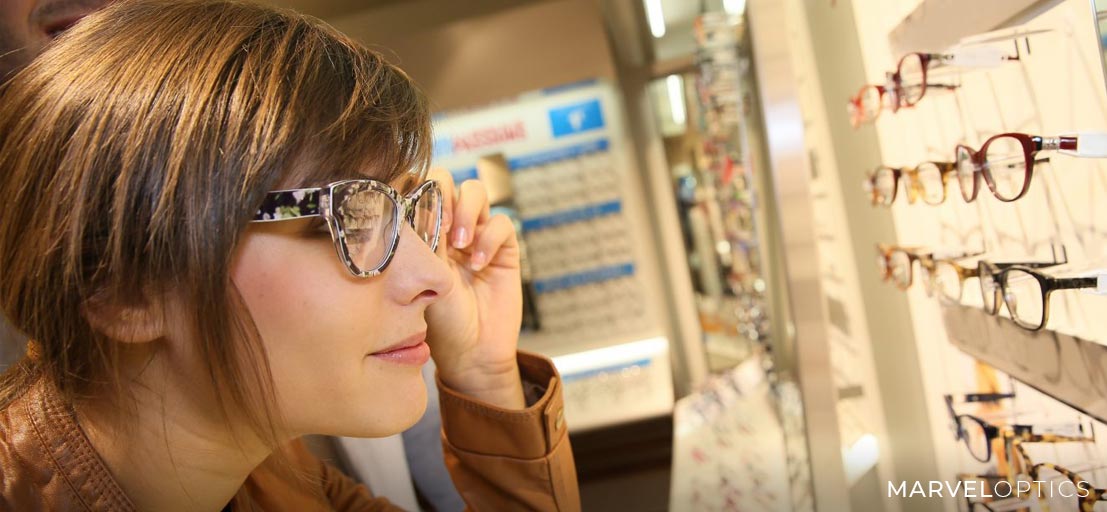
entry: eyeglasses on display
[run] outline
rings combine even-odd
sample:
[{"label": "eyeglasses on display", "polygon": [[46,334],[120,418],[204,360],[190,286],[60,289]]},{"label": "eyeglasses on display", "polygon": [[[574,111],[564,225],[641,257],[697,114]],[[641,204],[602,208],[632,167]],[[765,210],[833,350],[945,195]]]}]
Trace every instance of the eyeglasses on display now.
[{"label": "eyeglasses on display", "polygon": [[987,494],[991,494],[993,498],[989,499],[972,499],[967,495],[971,493],[966,492],[965,502],[970,512],[1006,512],[1025,511],[1032,505],[1031,501],[1016,497],[1001,497],[1014,492],[1007,490],[1010,482],[1007,475],[997,474],[967,474],[963,473],[956,476],[959,482],[978,482],[980,486],[976,488],[987,490]]},{"label": "eyeglasses on display", "polygon": [[[957,440],[963,442],[973,457],[980,462],[988,462],[992,456],[992,441],[1000,437],[1000,427],[991,424],[976,416],[968,414],[958,414],[954,408],[954,395],[943,395]],[[1005,399],[1015,398],[1013,394],[986,393],[988,394],[969,394],[962,397],[962,401],[971,403],[996,402]],[[1008,427],[1021,431],[1032,432],[1032,427],[1027,425],[1012,425]]]},{"label": "eyeglasses on display", "polygon": [[1097,294],[1107,294],[1107,273],[1097,275],[1092,277],[1058,278],[1045,275],[1026,265],[1010,266],[1003,268],[982,260],[977,266],[985,312],[994,315],[998,314],[1001,298],[1011,317],[1018,326],[1031,331],[1041,330],[1048,322],[1050,310],[1050,297],[1054,291],[1072,289],[1095,289]]},{"label": "eyeglasses on display", "polygon": [[[914,264],[916,260],[924,270],[933,268],[936,253],[928,252],[924,249],[915,247],[905,247],[883,244],[877,244],[877,262],[878,272],[883,280],[892,282],[902,290],[906,290],[913,284]],[[982,253],[948,254],[945,258],[955,260],[977,256]]]},{"label": "eyeglasses on display", "polygon": [[[927,294],[932,297],[936,295],[940,298],[949,302],[957,303],[961,301],[966,279],[979,277],[980,268],[979,264],[968,266],[961,265],[956,258],[943,258],[941,259],[932,259],[929,264],[921,266],[922,277]],[[1034,268],[1046,268],[1063,264],[1067,261],[1055,261],[1053,262],[989,262],[989,264],[998,269],[1003,269],[1015,266],[1028,266]]]},{"label": "eyeglasses on display", "polygon": [[[1092,512],[1104,509],[1096,506],[1101,502],[1107,501],[1107,489],[1095,487],[1086,479],[1074,471],[1053,463],[1035,463],[1028,455],[1023,445],[1026,441],[1016,438],[1012,444],[1014,453],[1020,468],[1019,477],[1030,484],[1031,494],[1030,498],[1048,502],[1047,510],[1054,511]],[[1094,438],[1067,438],[1063,441],[1094,442]],[[1068,482],[1073,487],[1066,492],[1060,492],[1060,485]]]},{"label": "eyeglasses on display", "polygon": [[388,185],[373,179],[357,179],[335,182],[324,187],[274,191],[266,195],[252,222],[274,222],[310,217],[322,217],[326,223],[339,258],[352,275],[364,278],[378,275],[389,265],[395,254],[398,243],[401,221],[405,221],[412,226],[415,232],[433,251],[437,249],[443,209],[442,195],[436,181],[427,181],[405,197]]},{"label": "eyeglasses on display", "polygon": [[1098,158],[1107,157],[1107,132],[1088,132],[1054,137],[1045,137],[1020,133],[1003,133],[987,139],[977,151],[966,145],[957,145],[955,151],[957,176],[965,202],[975,201],[979,191],[981,177],[995,197],[1004,202],[1014,201],[1024,196],[1029,189],[1035,163],[1048,160],[1034,158],[1039,152],[1056,150],[1063,154],[1085,158]]},{"label": "eyeglasses on display", "polygon": [[907,177],[903,182],[909,204],[913,204],[920,198],[928,205],[939,205],[945,201],[950,178],[955,176],[957,171],[956,164],[952,162],[927,161],[913,168],[908,167],[896,168],[885,166],[879,167],[864,179],[863,188],[870,196],[873,205],[890,206],[896,199],[901,179]]},{"label": "eyeglasses on display", "polygon": [[[997,66],[1006,61],[1019,59],[1016,46],[1016,56],[1006,55],[990,47],[958,48],[946,53],[910,53],[902,57],[898,63],[896,71],[888,73],[887,82],[883,85],[868,84],[861,87],[855,95],[848,100],[847,109],[852,127],[856,128],[865,123],[875,122],[882,110],[887,109],[895,113],[901,108],[912,107],[920,102],[928,88],[956,89],[959,85],[934,83],[929,82],[929,69],[938,64],[947,64],[962,67],[976,67],[980,68]],[[912,81],[906,82],[905,77]]]}]

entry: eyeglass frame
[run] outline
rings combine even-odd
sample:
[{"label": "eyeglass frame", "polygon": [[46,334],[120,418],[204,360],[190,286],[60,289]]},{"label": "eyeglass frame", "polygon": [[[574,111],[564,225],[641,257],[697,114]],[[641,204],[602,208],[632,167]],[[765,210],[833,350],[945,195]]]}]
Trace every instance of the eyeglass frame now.
[{"label": "eyeglass frame", "polygon": [[[888,77],[894,86],[891,104],[896,105],[903,103],[892,110],[896,112],[900,108],[913,107],[919,103],[925,95],[927,88],[941,88],[949,90],[957,89],[959,85],[947,84],[928,84],[928,72],[931,62],[945,61],[953,59],[951,55],[920,52],[911,52],[901,57],[897,64],[896,71]],[[918,56],[920,60],[922,77],[918,86],[921,90],[919,97],[912,102],[908,101],[903,87],[902,70],[903,63],[912,56]]]},{"label": "eyeglass frame", "polygon": [[[964,182],[961,182],[963,200],[967,202],[975,201],[979,193],[980,188],[979,184],[982,176],[989,189],[998,200],[1005,202],[1013,202],[1023,197],[1029,189],[1033,173],[1034,163],[1042,163],[1049,162],[1048,158],[1038,159],[1034,158],[1038,152],[1050,150],[1070,151],[1074,152],[1078,151],[1078,137],[1066,135],[1054,137],[1046,137],[1015,132],[1007,132],[990,137],[976,150],[966,144],[959,144],[955,146],[954,161],[959,170],[960,160],[958,156],[963,149],[969,154],[974,168],[971,192],[966,195]],[[1001,197],[997,192],[996,185],[986,158],[988,146],[1002,138],[1013,138],[1018,140],[1023,149],[1025,166],[1023,186],[1020,192],[1012,198]],[[958,176],[960,182],[961,176],[959,171]]]},{"label": "eyeglass frame", "polygon": [[[992,424],[972,414],[958,414],[954,408],[953,395],[947,394],[943,396],[955,430],[956,440],[964,442],[971,456],[980,462],[985,463],[991,460],[992,454],[992,442],[1001,436],[1001,427]],[[967,419],[977,423],[985,434],[987,454],[983,460],[977,457],[968,445],[969,439],[961,423],[962,419]],[[1014,393],[975,393],[963,395],[965,403],[975,403],[996,402],[1000,400],[1016,398]],[[1033,427],[1029,425],[1021,425],[1017,424],[1006,426],[1019,431],[1032,432]]]},{"label": "eyeglass frame", "polygon": [[[934,281],[937,275],[936,268],[941,264],[948,264],[954,269],[958,276],[958,286],[959,290],[958,297],[954,299],[938,294],[943,298],[959,301],[963,298],[966,279],[981,277],[979,261],[974,267],[965,267],[956,262],[969,256],[958,258],[950,258],[930,259],[930,266],[922,265],[923,270],[929,272],[930,279],[924,281],[924,286],[929,296],[933,296]],[[1029,266],[1033,268],[1047,268],[1066,264],[1068,261],[1058,261],[1054,262],[987,262],[1000,270],[1015,266]]]},{"label": "eyeglass frame", "polygon": [[[888,90],[885,86],[874,84],[865,84],[860,88],[856,94],[848,99],[847,106],[850,116],[850,125],[855,129],[867,122],[874,122],[880,115],[884,108],[885,98],[889,97]],[[864,119],[863,99],[865,91],[870,88],[877,90],[878,100],[878,107],[872,119]],[[893,112],[898,111],[898,106],[888,106]]]},{"label": "eyeglass frame", "polygon": [[[894,283],[902,290],[908,290],[914,283],[914,265],[917,261],[921,268],[934,268],[935,252],[920,252],[924,249],[917,247],[905,247],[883,244],[877,244],[878,255],[884,268],[884,273],[880,278],[885,281],[893,280],[891,260],[892,255],[896,252],[903,252],[908,258],[909,262],[907,270],[908,274],[905,284]],[[979,256],[984,253],[970,253],[955,254],[944,258],[953,260],[969,258]]]},{"label": "eyeglass frame", "polygon": [[909,260],[907,282],[906,286],[902,286],[897,283],[895,284],[902,290],[907,290],[913,283],[913,273],[914,263],[924,258],[932,258],[932,253],[919,252],[924,249],[920,247],[902,247],[893,245],[877,244],[876,247],[880,261],[883,265],[884,272],[880,279],[887,281],[892,280],[893,275],[891,261],[892,255],[896,252],[902,252],[906,254]]},{"label": "eyeglass frame", "polygon": [[[251,223],[265,223],[321,216],[327,224],[337,255],[350,274],[359,278],[367,278],[379,275],[388,267],[395,255],[398,246],[402,220],[414,227],[417,202],[428,192],[438,195],[434,235],[431,240],[425,240],[433,252],[437,251],[442,226],[443,206],[441,189],[435,180],[428,180],[404,196],[389,185],[372,178],[336,181],[322,187],[278,190],[267,192]],[[370,270],[360,269],[350,256],[345,230],[334,215],[334,193],[338,188],[359,184],[381,193],[393,202],[393,227],[385,256],[376,268]]]},{"label": "eyeglass frame", "polygon": [[[907,175],[908,180],[905,184],[908,204],[914,204],[921,196],[924,203],[933,206],[942,204],[946,201],[948,194],[948,184],[951,175],[957,174],[957,167],[955,162],[936,161],[925,161],[913,167],[903,167],[899,168],[881,165],[867,175],[863,182],[863,189],[870,194],[870,198],[872,206],[881,206],[890,207],[898,196],[900,180],[903,175]],[[931,203],[925,199],[926,195],[919,174],[919,168],[928,164],[936,166],[939,172],[942,189],[942,199],[936,203]],[[890,199],[886,202],[878,201],[878,192],[876,184],[877,174],[883,170],[892,170],[894,183]]]},{"label": "eyeglass frame", "polygon": [[[1061,278],[1045,275],[1034,268],[1044,268],[1061,264],[1061,263],[1030,265],[1013,265],[1005,268],[992,270],[985,267],[996,265],[982,260],[978,264],[978,277],[980,278],[982,298],[984,299],[985,312],[991,315],[999,315],[999,299],[1002,295],[1004,305],[1013,313],[1008,301],[1006,290],[1007,286],[1007,275],[1013,271],[1021,271],[1034,277],[1039,283],[1039,287],[1042,293],[1042,321],[1035,327],[1025,325],[1012,314],[1012,321],[1021,328],[1031,331],[1039,331],[1047,325],[1050,313],[1050,297],[1054,291],[1076,289],[1097,288],[1099,283],[1099,277],[1085,277]],[[992,278],[996,285],[993,291],[993,310],[988,311],[984,277],[985,271]]]},{"label": "eyeglass frame", "polygon": [[[1082,497],[1078,492],[1076,496],[1079,500],[1081,512],[1093,512],[1096,503],[1100,501],[1107,501],[1107,488],[1097,488],[1093,486],[1085,479],[1075,472],[1053,463],[1034,463],[1021,444],[1028,442],[1084,442],[1095,443],[1095,437],[1083,438],[1067,436],[1048,435],[1051,439],[1044,441],[1028,440],[1017,437],[1011,440],[1011,448],[1019,458],[1020,472],[1030,476],[1034,482],[1040,481],[1039,473],[1041,468],[1051,469],[1061,474],[1067,478],[1079,489],[1085,489],[1089,492]],[[1081,482],[1088,485],[1081,487]]]},{"label": "eyeglass frame", "polygon": [[[986,52],[982,54],[961,48],[954,49],[944,54],[913,52],[903,56],[897,63],[896,72],[888,72],[888,82],[892,87],[885,85],[867,84],[861,87],[853,97],[849,98],[847,107],[851,109],[850,125],[856,130],[862,123],[876,121],[884,107],[886,95],[892,98],[888,106],[894,113],[904,106],[913,106],[920,101],[929,87],[937,87],[956,90],[957,85],[947,84],[928,84],[930,63],[935,61],[948,62],[967,67],[991,67],[1005,61],[1020,60],[1020,53],[1016,42],[1014,55],[1003,55],[997,56]],[[902,63],[911,55],[919,55],[923,75],[922,89],[918,99],[911,103],[900,105],[900,100],[905,97],[902,85]],[[866,90],[871,87],[878,91],[878,109],[871,119],[863,119],[862,99]]]}]

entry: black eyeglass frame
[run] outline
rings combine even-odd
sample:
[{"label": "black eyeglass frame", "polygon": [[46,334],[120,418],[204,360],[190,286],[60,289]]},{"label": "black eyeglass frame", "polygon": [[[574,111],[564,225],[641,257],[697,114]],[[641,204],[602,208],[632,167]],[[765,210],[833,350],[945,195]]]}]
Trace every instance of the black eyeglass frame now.
[{"label": "black eyeglass frame", "polygon": [[[1034,269],[1055,266],[1061,263],[1012,265],[1001,268],[995,264],[980,260],[978,264],[978,275],[981,285],[981,290],[985,312],[991,315],[998,315],[1001,297],[1006,308],[1013,313],[1016,309],[1010,307],[1007,291],[1008,284],[1007,279],[1011,272],[1018,271],[1028,274],[1038,281],[1042,297],[1042,320],[1037,323],[1025,323],[1012,313],[1012,319],[1019,327],[1031,331],[1038,331],[1044,328],[1048,323],[1050,312],[1050,296],[1056,291],[1062,290],[1099,288],[1099,277],[1089,277],[1059,278],[1045,275]],[[986,288],[986,276],[991,278],[995,286],[992,291],[993,295],[990,310],[987,296],[988,292]]]}]

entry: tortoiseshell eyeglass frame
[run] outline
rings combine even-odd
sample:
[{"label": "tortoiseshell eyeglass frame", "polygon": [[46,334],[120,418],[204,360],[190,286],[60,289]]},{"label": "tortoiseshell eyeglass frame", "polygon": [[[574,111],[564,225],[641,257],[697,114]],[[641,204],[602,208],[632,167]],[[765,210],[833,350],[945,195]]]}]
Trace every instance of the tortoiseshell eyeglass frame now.
[{"label": "tortoiseshell eyeglass frame", "polygon": [[[1050,267],[1064,263],[1029,264],[1001,266],[997,264],[981,261],[978,270],[985,313],[997,316],[1001,299],[1010,312],[1015,311],[1008,302],[1009,296],[1006,292],[1008,285],[1007,280],[1011,272],[1018,271],[1028,274],[1037,280],[1041,291],[1042,317],[1039,322],[1024,322],[1017,318],[1012,318],[1016,325],[1031,332],[1043,329],[1048,323],[1050,315],[1050,297],[1055,291],[1064,290],[1098,288],[1099,277],[1058,278],[1046,275],[1033,269]],[[989,292],[986,279],[990,279],[993,285],[991,303],[987,296]]]},{"label": "tortoiseshell eyeglass frame", "polygon": [[1095,506],[1099,501],[1107,501],[1107,489],[1094,487],[1085,479],[1075,472],[1061,466],[1051,463],[1034,463],[1022,445],[1028,442],[1095,442],[1094,437],[1087,438],[1042,434],[1043,439],[1029,439],[1017,436],[1011,440],[1011,445],[1020,465],[1031,478],[1035,487],[1040,480],[1041,468],[1050,469],[1062,475],[1074,484],[1079,491],[1076,493],[1079,500],[1080,512],[1094,512]]},{"label": "tortoiseshell eyeglass frame", "polygon": [[[942,295],[942,297],[954,302],[960,301],[963,294],[965,281],[970,278],[979,278],[982,267],[979,263],[971,267],[962,266],[957,261],[965,258],[942,258],[931,260],[931,266],[923,265],[924,276],[927,293],[932,296],[937,288],[936,283],[933,282],[938,274],[936,270],[939,265],[948,265],[954,270],[958,278],[958,292],[957,297],[953,297]],[[997,271],[1012,267],[1023,266],[1034,268],[1045,268],[1062,265],[1065,261],[1057,262],[985,262],[994,267]],[[985,309],[990,314],[994,314],[991,310]]]},{"label": "tortoiseshell eyeglass frame", "polygon": [[[935,206],[944,203],[948,194],[948,182],[957,171],[955,162],[931,161],[925,161],[914,167],[906,167],[898,168],[887,166],[881,166],[866,176],[864,184],[866,190],[871,193],[870,201],[875,206],[891,206],[897,197],[901,178],[908,177],[905,183],[908,204],[913,204],[920,198],[928,205]],[[925,191],[925,186],[920,177],[925,166],[933,166],[937,168],[940,177],[941,195],[938,201],[930,201]],[[892,191],[890,197],[883,197],[878,190],[877,183],[880,173],[891,173],[893,182]]]},{"label": "tortoiseshell eyeglass frame", "polygon": [[[905,247],[883,244],[877,244],[878,260],[878,270],[883,281],[893,280],[894,272],[892,258],[898,253],[902,253],[908,258],[908,264],[906,270],[907,275],[904,282],[895,282],[896,286],[902,290],[908,290],[913,283],[914,265],[915,261],[925,270],[933,270],[935,261],[933,252],[923,252],[924,249],[916,247]],[[948,255],[949,259],[955,260],[974,257],[983,254],[978,252]]]},{"label": "tortoiseshell eyeglass frame", "polygon": [[[434,194],[437,198],[433,232],[424,240],[430,247],[432,252],[437,250],[441,228],[443,203],[441,191],[436,181],[427,181],[405,196],[389,185],[373,179],[356,179],[335,182],[323,187],[283,190],[269,192],[262,201],[252,222],[275,222],[322,215],[327,224],[338,256],[351,275],[362,278],[372,277],[384,272],[394,257],[398,244],[401,221],[405,221],[414,228],[417,203],[427,194]],[[349,197],[359,191],[373,191],[381,194],[393,202],[393,218],[387,240],[387,250],[383,259],[373,268],[362,269],[353,261],[347,242],[346,229],[336,216],[335,211],[340,205],[335,204],[336,197]]]}]

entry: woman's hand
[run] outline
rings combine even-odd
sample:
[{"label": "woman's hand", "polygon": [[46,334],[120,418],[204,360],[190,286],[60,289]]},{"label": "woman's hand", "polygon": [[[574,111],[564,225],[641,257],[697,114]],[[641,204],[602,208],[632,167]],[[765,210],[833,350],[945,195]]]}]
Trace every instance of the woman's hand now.
[{"label": "woman's hand", "polygon": [[479,181],[471,180],[455,186],[452,176],[444,169],[433,169],[428,177],[438,182],[443,194],[443,215],[438,252],[451,267],[454,283],[451,292],[427,310],[428,342],[441,379],[450,388],[490,404],[509,409],[523,409],[525,404],[516,357],[522,314],[522,294],[519,247],[513,222],[504,215],[490,216],[486,190]]}]

